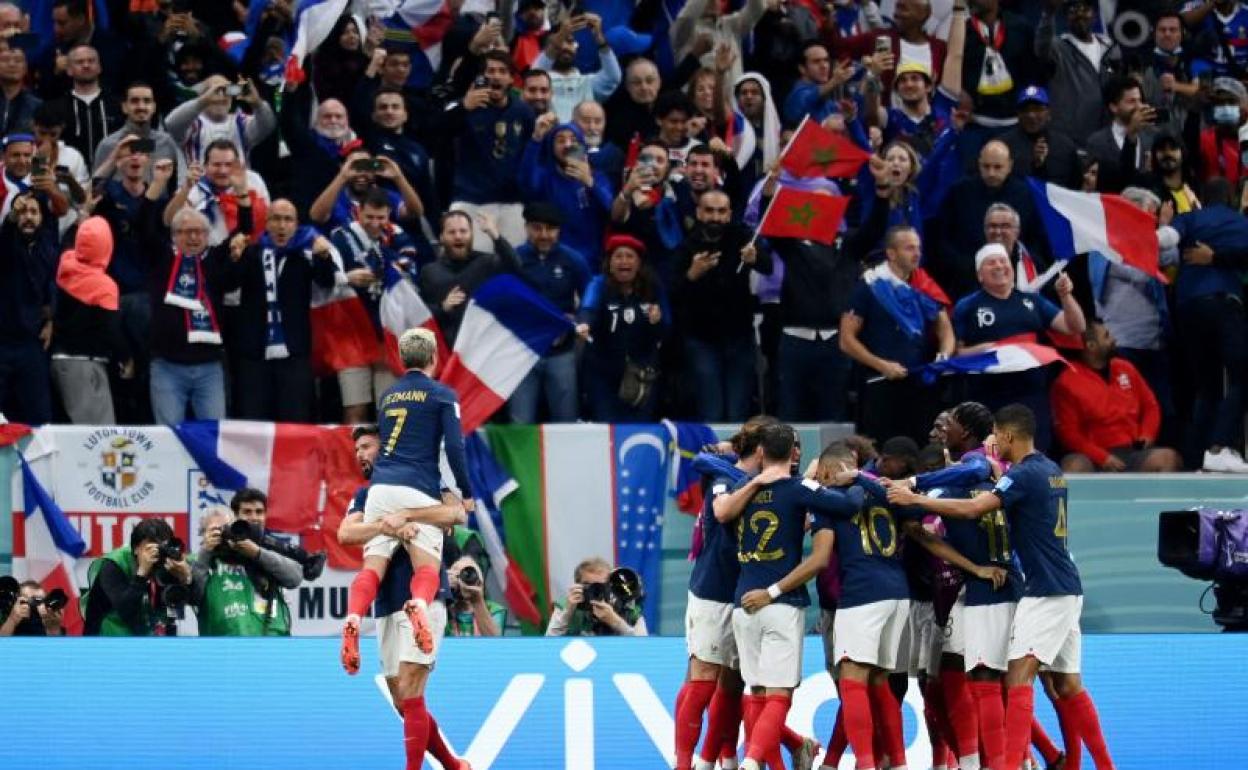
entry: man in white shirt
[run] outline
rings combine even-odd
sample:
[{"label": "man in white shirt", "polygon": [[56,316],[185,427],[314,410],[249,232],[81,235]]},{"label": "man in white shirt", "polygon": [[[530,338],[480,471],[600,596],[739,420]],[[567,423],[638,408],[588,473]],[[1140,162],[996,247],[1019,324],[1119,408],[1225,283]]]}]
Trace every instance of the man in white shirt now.
[{"label": "man in white shirt", "polygon": [[1132,76],[1114,78],[1104,89],[1104,102],[1113,119],[1111,124],[1087,137],[1086,150],[1097,160],[1099,167],[1098,179],[1100,191],[1116,192],[1127,186],[1136,175],[1144,171],[1155,133],[1153,126],[1157,112],[1144,102],[1140,82]]}]

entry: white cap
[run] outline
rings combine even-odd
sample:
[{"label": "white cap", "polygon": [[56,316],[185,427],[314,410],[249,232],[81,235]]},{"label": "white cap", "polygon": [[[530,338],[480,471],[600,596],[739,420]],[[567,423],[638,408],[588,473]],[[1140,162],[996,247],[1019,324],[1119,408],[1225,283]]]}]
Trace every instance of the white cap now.
[{"label": "white cap", "polygon": [[975,255],[974,259],[975,269],[977,274],[985,260],[993,256],[1001,256],[1009,259],[1009,254],[1004,245],[997,243],[989,243],[980,248]]}]

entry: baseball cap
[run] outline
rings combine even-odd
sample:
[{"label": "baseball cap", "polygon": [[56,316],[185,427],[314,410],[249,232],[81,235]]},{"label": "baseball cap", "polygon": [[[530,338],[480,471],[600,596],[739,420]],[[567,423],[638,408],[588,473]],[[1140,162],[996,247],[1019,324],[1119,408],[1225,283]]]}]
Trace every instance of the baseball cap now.
[{"label": "baseball cap", "polygon": [[562,211],[555,205],[545,202],[531,202],[524,207],[523,216],[526,222],[541,223],[558,227],[564,225],[564,217]]},{"label": "baseball cap", "polygon": [[1028,103],[1037,103],[1045,106],[1049,106],[1049,98],[1047,92],[1043,87],[1033,85],[1027,87],[1021,91],[1017,100],[1018,107]]},{"label": "baseball cap", "polygon": [[1212,89],[1213,94],[1219,91],[1230,94],[1241,100],[1248,99],[1248,92],[1242,83],[1235,79],[1230,77],[1220,77],[1213,80]]},{"label": "baseball cap", "polygon": [[978,272],[982,265],[989,257],[996,256],[1001,256],[1008,259],[1009,255],[1004,245],[997,243],[989,243],[980,248],[975,255],[974,261],[976,272]]},{"label": "baseball cap", "polygon": [[0,147],[7,148],[10,144],[22,142],[36,143],[36,138],[30,133],[20,132],[6,135],[0,143]]},{"label": "baseball cap", "polygon": [[908,61],[897,67],[894,77],[894,82],[904,74],[913,73],[918,73],[925,77],[930,83],[932,80],[932,73],[930,67],[920,62],[914,61]]}]

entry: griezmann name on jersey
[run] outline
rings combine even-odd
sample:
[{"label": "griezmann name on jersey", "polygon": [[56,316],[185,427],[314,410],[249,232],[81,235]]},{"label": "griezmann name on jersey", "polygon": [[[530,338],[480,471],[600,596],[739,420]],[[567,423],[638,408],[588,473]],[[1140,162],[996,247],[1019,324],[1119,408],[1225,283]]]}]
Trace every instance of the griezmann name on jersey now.
[{"label": "griezmann name on jersey", "polygon": [[371,483],[412,487],[438,500],[441,490],[439,462],[440,452],[444,442],[449,466],[461,494],[466,499],[472,495],[468,474],[456,392],[419,371],[409,371],[381,396],[379,407],[379,428],[382,447],[374,466]]}]

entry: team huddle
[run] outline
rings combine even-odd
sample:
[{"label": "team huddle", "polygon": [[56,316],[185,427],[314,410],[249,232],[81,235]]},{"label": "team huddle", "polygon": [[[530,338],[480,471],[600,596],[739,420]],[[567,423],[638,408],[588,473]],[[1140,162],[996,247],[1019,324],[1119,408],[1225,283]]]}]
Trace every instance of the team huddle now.
[{"label": "team huddle", "polygon": [[[1094,706],[1080,679],[1082,590],[1077,569],[1067,550],[1067,489],[1059,467],[1034,448],[1035,418],[1028,408],[1012,404],[993,414],[971,401],[952,409],[946,427],[946,466],[919,473],[891,462],[861,468],[850,444],[834,442],[799,476],[797,435],[792,427],[762,416],[746,423],[723,454],[704,452],[694,462],[704,479],[705,503],[696,526],[686,622],[689,670],[676,702],[676,770],[785,768],[782,746],[790,752],[794,769],[809,770],[823,747],[784,726],[793,693],[800,683],[808,581],[816,580],[827,668],[838,688],[841,705],[821,767],[836,768],[849,747],[858,769],[907,767],[900,702],[910,676],[918,676],[932,748],[931,766],[939,770],[1016,770],[1036,764],[1030,752],[1033,743],[1049,768],[1078,769],[1083,744],[1100,770],[1113,768]],[[1033,683],[1040,676],[1062,727],[1064,753],[1058,750],[1034,717]],[[746,756],[738,765],[738,734],[744,723]],[[812,542],[808,556],[802,557],[807,531]],[[697,755],[705,713],[708,725]]]}]

